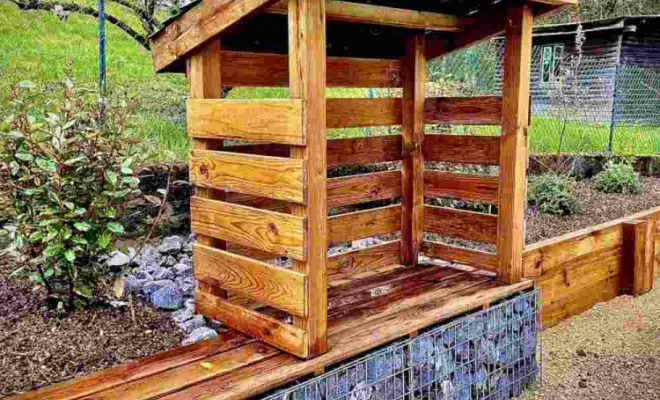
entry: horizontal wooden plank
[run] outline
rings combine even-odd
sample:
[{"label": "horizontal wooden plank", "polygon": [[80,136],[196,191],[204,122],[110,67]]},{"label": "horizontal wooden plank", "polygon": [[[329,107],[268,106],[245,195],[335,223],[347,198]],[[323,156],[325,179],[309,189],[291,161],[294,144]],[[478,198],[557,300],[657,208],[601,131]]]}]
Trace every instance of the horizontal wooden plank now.
[{"label": "horizontal wooden plank", "polygon": [[493,243],[497,241],[497,216],[493,215],[449,208],[424,205],[424,230],[437,234],[445,236],[450,236],[468,240]]},{"label": "horizontal wooden plank", "polygon": [[303,203],[305,199],[305,164],[304,160],[277,157],[193,149],[190,155],[190,180],[198,186],[294,202]]},{"label": "horizontal wooden plank", "polygon": [[[418,11],[414,10],[343,1],[332,1],[326,3],[326,18],[330,21],[339,21],[414,29],[451,32],[458,32],[463,29],[465,22],[463,18],[449,14]],[[288,14],[288,1],[281,1],[269,7],[264,12],[279,14]]]},{"label": "horizontal wooden plank", "polygon": [[263,197],[256,196],[248,194],[233,192],[225,193],[225,200],[228,202],[272,211],[285,212],[291,206],[290,202]]},{"label": "horizontal wooden plank", "polygon": [[401,205],[393,205],[389,206],[343,214],[328,218],[328,244],[334,244],[347,241],[399,231],[401,226]]},{"label": "horizontal wooden plank", "polygon": [[216,296],[198,291],[196,295],[196,302],[198,310],[206,316],[221,321],[232,328],[256,338],[260,339],[274,346],[297,356],[305,358],[308,354],[307,334],[304,330],[277,320],[255,311],[234,305]]},{"label": "horizontal wooden plank", "polygon": [[328,258],[327,269],[328,280],[333,280],[340,279],[363,272],[392,265],[400,264],[400,241],[397,240],[357,250],[341,253]]},{"label": "horizontal wooden plank", "polygon": [[500,144],[500,136],[494,136],[454,135],[441,135],[431,134],[425,136],[423,147],[424,161],[431,161],[461,163],[495,165],[499,164]]},{"label": "horizontal wooden plank", "polygon": [[193,197],[191,201],[191,227],[194,232],[208,236],[280,255],[288,256],[300,260],[305,260],[305,218],[297,216],[228,203],[220,201]]},{"label": "horizontal wooden plank", "polygon": [[444,260],[478,268],[493,272],[496,272],[498,267],[498,259],[496,254],[462,247],[455,246],[437,242],[423,241],[421,252],[425,255],[432,258],[438,258]]},{"label": "horizontal wooden plank", "polygon": [[[279,54],[228,51],[222,51],[222,84],[227,86],[268,87],[286,87],[289,83],[288,56]],[[369,59],[341,57],[327,57],[326,78],[328,87],[384,88],[401,87],[401,60]]]},{"label": "horizontal wooden plank", "polygon": [[351,165],[393,161],[401,160],[402,156],[402,144],[400,135],[387,135],[383,136],[378,136],[343,139],[335,139],[327,141],[327,162],[328,168],[333,168]]},{"label": "horizontal wooden plank", "polygon": [[328,207],[335,207],[369,201],[381,200],[401,196],[401,171],[384,171],[327,179],[327,186]]},{"label": "horizontal wooden plank", "polygon": [[297,145],[305,145],[305,139],[303,129],[303,100],[297,99],[270,99],[248,100],[206,99],[188,99],[187,104],[187,126],[189,135],[195,138],[218,139],[230,139],[279,143]]},{"label": "horizontal wooden plank", "polygon": [[327,129],[358,127],[393,125],[401,125],[401,99],[397,98],[328,98],[326,101]]},{"label": "horizontal wooden plank", "polygon": [[470,174],[436,171],[424,171],[424,197],[454,198],[491,204],[497,204],[498,200],[498,188],[499,180],[497,176]]},{"label": "horizontal wooden plank", "polygon": [[276,266],[218,249],[196,244],[194,248],[195,266],[195,277],[214,282],[218,286],[241,295],[247,296],[259,302],[264,303],[299,316],[306,316],[308,312],[306,302],[308,291],[306,278],[304,274],[288,269]]},{"label": "horizontal wooden plank", "polygon": [[424,113],[424,122],[427,124],[444,124],[467,125],[497,125],[501,123],[502,107],[502,101],[501,97],[493,97],[452,97],[428,98],[425,100]]}]

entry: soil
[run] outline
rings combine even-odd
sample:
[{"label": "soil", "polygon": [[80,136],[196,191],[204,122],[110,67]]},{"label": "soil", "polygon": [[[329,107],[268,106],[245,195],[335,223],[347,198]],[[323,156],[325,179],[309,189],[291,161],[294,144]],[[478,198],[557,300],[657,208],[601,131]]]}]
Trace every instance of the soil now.
[{"label": "soil", "polygon": [[9,276],[14,265],[8,258],[0,258],[0,397],[31,389],[103,369],[177,346],[182,341],[182,335],[172,321],[168,312],[159,311],[140,301],[133,301],[135,323],[129,309],[95,308],[80,310],[64,315],[58,315],[43,306],[44,293],[25,280]]},{"label": "soil", "polygon": [[[597,304],[592,309],[573,317],[542,333],[543,356],[542,361],[542,383],[538,391],[523,396],[521,400],[628,400],[657,400],[660,396],[660,314],[660,290],[656,289],[640,297],[620,296],[608,302]],[[656,280],[655,287],[660,287],[660,280]]]}]

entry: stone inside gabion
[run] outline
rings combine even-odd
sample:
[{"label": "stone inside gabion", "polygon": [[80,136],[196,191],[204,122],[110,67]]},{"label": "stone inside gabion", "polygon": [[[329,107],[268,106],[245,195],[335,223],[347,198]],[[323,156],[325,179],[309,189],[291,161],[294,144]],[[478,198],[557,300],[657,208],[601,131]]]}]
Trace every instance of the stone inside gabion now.
[{"label": "stone inside gabion", "polygon": [[520,395],[525,387],[535,382],[539,368],[536,356],[538,337],[536,292],[530,292],[483,311],[469,315],[454,322],[434,329],[416,338],[392,346],[344,367],[340,367],[318,378],[291,389],[285,389],[267,398],[272,400],[397,400],[402,398],[420,400],[475,400],[482,399],[505,400]]}]

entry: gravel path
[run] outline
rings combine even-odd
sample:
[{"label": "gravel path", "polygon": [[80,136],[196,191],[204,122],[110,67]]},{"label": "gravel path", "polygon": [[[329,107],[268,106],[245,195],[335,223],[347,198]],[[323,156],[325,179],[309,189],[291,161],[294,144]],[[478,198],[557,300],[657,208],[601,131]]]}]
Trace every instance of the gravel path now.
[{"label": "gravel path", "polygon": [[537,392],[521,397],[527,400],[606,400],[655,400],[660,399],[660,278],[655,283],[657,289],[637,298],[622,295],[608,302],[595,305],[592,309],[543,332],[543,384]]}]

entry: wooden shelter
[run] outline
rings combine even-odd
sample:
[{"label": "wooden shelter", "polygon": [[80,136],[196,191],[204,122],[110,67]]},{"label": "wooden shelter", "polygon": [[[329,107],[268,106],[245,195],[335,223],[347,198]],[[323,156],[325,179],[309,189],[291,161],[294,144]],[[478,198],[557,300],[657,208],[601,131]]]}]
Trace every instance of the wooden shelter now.
[{"label": "wooden shelter", "polygon": [[[193,142],[190,160],[191,179],[198,187],[191,204],[192,228],[199,235],[194,253],[198,311],[303,359],[328,353],[328,363],[382,344],[531,285],[522,281],[531,39],[533,18],[558,9],[574,0],[497,1],[471,0],[382,0],[364,1],[284,0],[204,0],[191,6],[153,37],[154,61],[158,72],[186,72],[189,78],[188,129]],[[425,98],[426,62],[505,32],[506,40],[503,98]],[[222,100],[222,86],[288,86],[290,98],[273,100]],[[424,135],[426,123],[501,125],[502,136]],[[403,98],[326,99],[326,87],[403,88]],[[327,140],[327,129],[400,124],[401,135]],[[499,177],[423,170],[426,161],[499,165]],[[427,205],[424,197],[450,197],[498,205],[498,216]],[[327,168],[401,160],[401,169],[327,179]],[[328,245],[400,231],[401,239],[329,257]],[[478,274],[456,275],[444,267],[418,265],[420,253],[496,273],[496,280]],[[497,253],[487,253],[424,240],[424,231],[497,245]],[[398,197],[401,203],[328,217],[328,208]],[[346,332],[365,326],[380,327],[360,343],[347,340]],[[294,267],[287,269],[263,262],[278,256],[291,257]],[[227,139],[244,141],[240,146],[222,146]],[[392,315],[407,310],[403,319]]]}]

